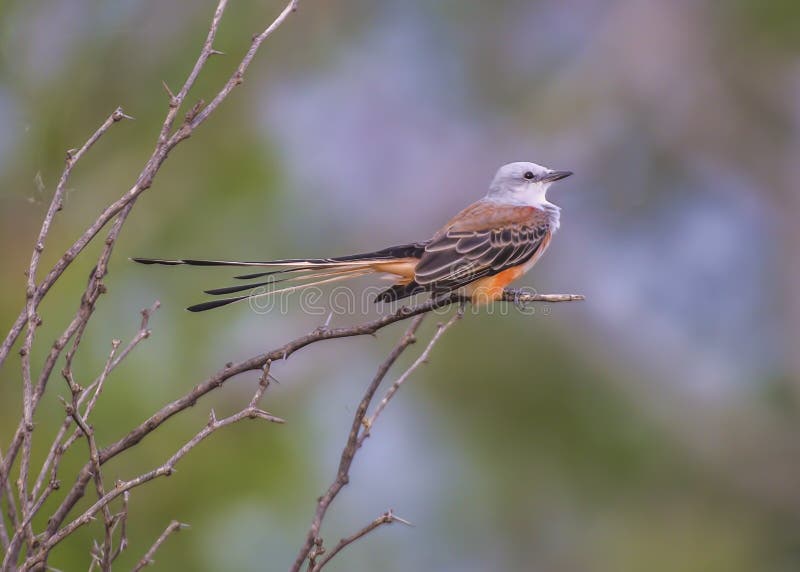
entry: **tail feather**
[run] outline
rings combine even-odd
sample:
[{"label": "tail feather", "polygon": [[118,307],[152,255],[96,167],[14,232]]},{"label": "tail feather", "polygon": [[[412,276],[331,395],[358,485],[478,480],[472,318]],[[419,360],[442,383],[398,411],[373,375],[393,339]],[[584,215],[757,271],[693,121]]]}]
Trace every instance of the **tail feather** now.
[{"label": "tail feather", "polygon": [[[253,300],[290,292],[305,288],[361,276],[371,273],[372,269],[357,269],[350,272],[340,273],[331,277],[314,281],[309,283],[302,284],[271,290],[264,292],[252,293],[247,295],[201,303],[188,307],[187,310],[194,312],[198,312],[216,308],[244,300]],[[254,284],[249,287],[256,287]]]},{"label": "tail feather", "polygon": [[187,308],[188,311],[195,312],[199,312],[208,310],[220,307],[245,299],[250,296],[242,296],[238,297],[218,300],[214,300],[194,305]]},{"label": "tail feather", "polygon": [[204,292],[211,295],[219,295],[228,294],[245,291],[264,286],[269,286],[276,284],[293,281],[308,280],[331,277],[331,276],[350,273],[357,271],[364,273],[369,272],[362,266],[350,266],[348,267],[337,267],[316,273],[306,273],[312,269],[296,269],[301,273],[287,278],[277,279],[273,279],[262,282],[205,290]]},{"label": "tail feather", "polygon": [[215,296],[231,294],[245,291],[264,286],[266,286],[282,281],[267,281],[263,282],[227,287],[205,290],[204,293]]},{"label": "tail feather", "polygon": [[288,268],[284,269],[264,272],[255,273],[251,274],[239,275],[233,277],[234,279],[245,280],[249,280],[269,276],[279,274],[289,273],[294,272],[301,270],[300,268]]},{"label": "tail feather", "polygon": [[180,265],[203,266],[261,267],[285,266],[294,267],[286,271],[305,268],[320,268],[345,264],[367,264],[376,260],[367,258],[355,260],[321,259],[279,259],[267,261],[238,261],[194,259],[158,259],[133,257],[131,261],[147,265],[162,265],[175,266]]},{"label": "tail feather", "polygon": [[[413,243],[391,247],[376,251],[330,258],[309,258],[279,259],[264,261],[241,261],[198,259],[166,259],[133,257],[132,261],[147,265],[167,265],[171,266],[180,265],[207,266],[266,267],[282,266],[293,267],[284,271],[291,271],[295,268],[321,268],[346,265],[368,265],[376,262],[392,260],[397,258],[420,257],[427,243]],[[248,279],[260,277],[267,274],[258,274],[245,275]]]},{"label": "tail feather", "polygon": [[[135,262],[147,265],[175,265],[245,267],[284,267],[276,269],[240,275],[234,278],[244,280],[268,278],[261,282],[207,290],[210,295],[227,295],[285,282],[310,281],[280,288],[271,288],[266,291],[253,292],[243,295],[200,303],[189,307],[188,311],[197,312],[209,310],[245,300],[251,300],[365,275],[377,271],[385,271],[397,259],[421,257],[427,243],[423,242],[396,246],[372,252],[331,258],[284,259],[262,261],[248,261],[185,259],[131,258]],[[377,300],[391,301],[406,297],[422,288],[413,281],[411,284],[396,286],[382,293]],[[417,289],[410,293],[412,284]],[[280,274],[288,277],[278,278]]]}]

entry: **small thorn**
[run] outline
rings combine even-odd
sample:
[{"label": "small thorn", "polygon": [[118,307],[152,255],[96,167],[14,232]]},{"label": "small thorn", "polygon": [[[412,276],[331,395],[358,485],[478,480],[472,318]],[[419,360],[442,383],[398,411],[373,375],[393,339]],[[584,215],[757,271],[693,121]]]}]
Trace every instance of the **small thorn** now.
[{"label": "small thorn", "polygon": [[386,512],[386,517],[393,522],[398,522],[405,525],[410,527],[414,527],[413,523],[405,519],[398,516],[394,513],[392,509]]},{"label": "small thorn", "polygon": [[226,55],[225,52],[218,50],[212,48],[209,53],[211,55]]},{"label": "small thorn", "polygon": [[121,107],[119,107],[113,112],[112,117],[113,121],[117,122],[123,119],[135,120],[134,118],[124,113]]},{"label": "small thorn", "polygon": [[170,107],[177,107],[177,102],[176,98],[174,94],[167,84],[166,81],[162,80],[162,85],[165,90],[166,91],[170,98],[170,102],[169,103]]}]

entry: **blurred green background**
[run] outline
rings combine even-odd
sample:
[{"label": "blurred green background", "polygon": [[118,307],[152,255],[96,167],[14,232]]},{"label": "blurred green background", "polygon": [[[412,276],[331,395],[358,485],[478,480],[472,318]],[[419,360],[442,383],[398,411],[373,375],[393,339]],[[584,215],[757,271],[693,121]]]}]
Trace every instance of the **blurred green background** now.
[{"label": "blurred green background", "polygon": [[[231,360],[247,358],[306,332],[325,319],[293,309],[261,316],[239,306],[199,315],[183,311],[207,287],[227,285],[232,271],[134,266],[127,256],[258,258],[336,255],[425,238],[455,211],[481,196],[499,164],[524,159],[577,173],[551,190],[550,199],[563,207],[562,229],[526,284],[542,292],[584,293],[587,302],[539,307],[534,315],[494,312],[468,316],[451,331],[392,404],[355,461],[351,482],[334,506],[323,530],[328,546],[390,507],[416,526],[384,528],[337,557],[330,570],[785,571],[800,569],[800,351],[800,228],[793,220],[800,212],[800,3],[784,1],[521,1],[311,0],[262,48],[244,83],[206,124],[172,154],[150,190],[140,198],[116,248],[104,295],[75,365],[80,379],[91,379],[102,367],[113,339],[135,334],[139,309],[161,299],[150,338],[110,378],[93,421],[102,447]],[[78,166],[43,257],[47,269],[104,206],[130,187],[151,149],[167,106],[161,80],[178,89],[204,38],[214,2],[53,0],[0,3],[0,324],[8,328],[25,302],[23,269],[69,148],[78,146],[118,104],[137,120],[116,125]],[[288,420],[285,426],[246,422],[220,431],[185,458],[175,475],[135,490],[131,497],[130,546],[120,568],[133,564],[173,517],[192,526],[168,540],[155,557],[160,570],[284,570],[294,557],[309,523],[316,498],[332,479],[358,397],[404,326],[396,325],[371,338],[334,341],[310,347],[272,369],[278,380],[263,400],[265,409]],[[221,417],[249,401],[257,375],[242,375],[108,466],[106,478],[128,478],[160,464],[204,424],[212,406]],[[209,99],[227,77],[250,41],[283,7],[272,2],[232,2],[215,45],[227,55],[211,59],[191,97]],[[75,310],[99,245],[76,262],[45,301],[35,364]],[[14,354],[0,372],[0,447],[5,448],[21,411],[19,361]],[[96,523],[56,549],[49,564],[64,571],[88,567],[88,545],[103,532]],[[67,393],[56,368],[48,398],[37,415],[36,456],[40,459],[63,414],[56,395]],[[62,465],[65,476],[86,458],[80,442]],[[334,326],[366,318],[336,315]]]}]

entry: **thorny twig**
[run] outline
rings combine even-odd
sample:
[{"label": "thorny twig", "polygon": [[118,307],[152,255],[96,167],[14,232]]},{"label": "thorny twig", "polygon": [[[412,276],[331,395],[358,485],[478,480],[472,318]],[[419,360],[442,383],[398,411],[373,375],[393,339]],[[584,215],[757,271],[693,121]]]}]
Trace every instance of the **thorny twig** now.
[{"label": "thorny twig", "polygon": [[320,553],[321,546],[320,533],[321,526],[329,507],[341,490],[349,481],[349,471],[358,448],[358,440],[368,408],[379,386],[392,366],[410,344],[415,343],[416,339],[415,335],[425,317],[422,313],[416,317],[408,327],[405,333],[397,343],[384,362],[380,365],[376,374],[366,390],[360,402],[353,419],[345,446],[341,455],[336,477],[323,495],[318,500],[314,516],[304,542],[290,570],[292,572],[299,572],[305,561],[309,560],[309,568],[313,568],[316,556]]},{"label": "thorny twig", "polygon": [[410,522],[395,515],[391,508],[384,513],[352,535],[341,539],[328,553],[318,553],[317,556],[324,554],[324,557],[320,559],[317,563],[310,566],[310,572],[318,572],[345,548],[383,525],[390,524],[397,522],[410,526]]},{"label": "thorny twig", "polygon": [[153,557],[157,551],[170,535],[188,526],[175,520],[173,520],[159,536],[145,554],[133,568],[133,572],[137,572],[149,565],[154,563]]},{"label": "thorny twig", "polygon": [[370,430],[374,425],[377,419],[401,386],[419,366],[426,362],[434,346],[451,326],[464,315],[460,312],[456,312],[446,323],[441,323],[437,325],[437,329],[426,347],[420,355],[409,368],[404,371],[390,387],[369,418],[364,420],[363,424],[364,428],[358,440],[359,447],[370,434]]},{"label": "thorny twig", "polygon": [[[269,384],[269,363],[264,366],[255,394],[246,407],[238,412],[222,419],[217,418],[215,412],[211,410],[208,423],[164,463],[158,467],[127,481],[118,481],[113,489],[101,495],[98,489],[98,500],[87,509],[83,513],[42,543],[40,551],[26,560],[20,570],[29,570],[38,564],[52,548],[79,528],[92,521],[99,512],[104,511],[112,501],[136,487],[143,485],[157,478],[172,475],[178,462],[195,447],[217,430],[246,419],[261,419],[275,423],[284,423],[284,420],[259,408],[258,403]],[[90,476],[96,474],[102,458],[102,451],[97,456],[98,462],[90,461]],[[80,427],[85,432],[88,428]]]},{"label": "thorny twig", "polygon": [[[66,164],[37,239],[27,274],[26,304],[6,337],[0,345],[0,366],[23,331],[27,330],[21,348],[23,380],[23,414],[17,431],[0,463],[0,504],[5,500],[9,521],[15,532],[10,539],[3,522],[0,528],[0,540],[7,549],[1,569],[8,570],[14,566],[24,540],[29,550],[43,539],[34,537],[30,524],[36,500],[28,489],[34,415],[53,368],[64,347],[72,340],[71,360],[94,309],[94,304],[105,289],[102,282],[116,240],[138,196],[152,185],[153,180],[171,150],[191,135],[230,94],[235,87],[241,84],[244,74],[262,43],[296,10],[298,0],[291,0],[277,18],[259,34],[254,37],[249,48],[234,72],[209,105],[204,108],[194,106],[179,127],[173,131],[176,116],[210,56],[221,53],[213,45],[228,0],[219,0],[205,41],[195,64],[178,93],[170,98],[168,109],[153,152],[131,188],[116,201],[109,205],[61,257],[40,282],[35,281],[40,257],[56,213],[61,209],[67,181],[75,164],[114,123],[128,117],[118,108],[78,150],[68,152]],[[38,381],[35,386],[31,366],[31,352],[37,327],[41,322],[37,312],[40,303],[57,280],[83,250],[113,218],[112,224],[75,318],[53,345]],[[61,524],[71,506],[62,505],[44,533],[43,538],[50,537]],[[7,479],[21,449],[19,472],[17,480],[17,507]],[[77,384],[70,377],[69,363],[65,375],[74,394],[78,391]],[[27,522],[22,531],[18,526],[20,522]]]}]

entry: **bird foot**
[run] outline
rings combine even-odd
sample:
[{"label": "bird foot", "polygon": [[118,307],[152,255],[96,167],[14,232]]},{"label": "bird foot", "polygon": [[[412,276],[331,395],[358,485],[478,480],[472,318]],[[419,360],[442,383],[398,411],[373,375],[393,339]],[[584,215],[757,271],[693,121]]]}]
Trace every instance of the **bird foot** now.
[{"label": "bird foot", "polygon": [[522,289],[512,288],[506,290],[506,293],[512,296],[512,304],[519,310],[524,312],[527,308],[527,302],[523,300],[523,297],[527,295],[527,292]]}]

